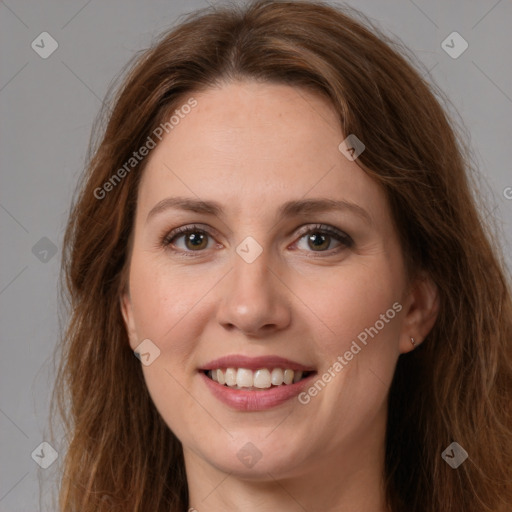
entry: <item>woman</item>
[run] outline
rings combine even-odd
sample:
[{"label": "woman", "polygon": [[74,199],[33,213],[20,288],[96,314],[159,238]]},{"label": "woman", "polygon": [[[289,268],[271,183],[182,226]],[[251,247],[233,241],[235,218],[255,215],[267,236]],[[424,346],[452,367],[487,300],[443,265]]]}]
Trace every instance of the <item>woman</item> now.
[{"label": "woman", "polygon": [[340,10],[319,3],[258,1],[243,8],[199,11],[169,33],[137,60],[114,101],[103,136],[92,157],[66,232],[64,269],[72,314],[65,338],[56,396],[70,434],[60,497],[60,510],[103,511],[266,510],[379,511],[506,511],[512,506],[512,309],[507,278],[475,207],[466,154],[431,88],[383,35]]}]

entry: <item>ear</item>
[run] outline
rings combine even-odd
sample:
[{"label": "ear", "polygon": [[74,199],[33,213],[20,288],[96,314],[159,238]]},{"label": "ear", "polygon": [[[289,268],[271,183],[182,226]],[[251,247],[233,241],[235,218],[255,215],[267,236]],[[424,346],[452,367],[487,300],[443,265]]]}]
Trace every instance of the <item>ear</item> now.
[{"label": "ear", "polygon": [[137,347],[138,343],[138,338],[134,320],[133,307],[130,296],[128,290],[122,293],[120,300],[120,304],[121,312],[123,317],[129,340],[130,346],[133,350]]},{"label": "ear", "polygon": [[[422,273],[411,283],[409,294],[404,306],[405,313],[399,345],[400,354],[409,352],[422,343],[435,324],[439,310],[439,295],[437,286],[426,273]],[[411,338],[414,338],[416,344],[412,345]]]}]

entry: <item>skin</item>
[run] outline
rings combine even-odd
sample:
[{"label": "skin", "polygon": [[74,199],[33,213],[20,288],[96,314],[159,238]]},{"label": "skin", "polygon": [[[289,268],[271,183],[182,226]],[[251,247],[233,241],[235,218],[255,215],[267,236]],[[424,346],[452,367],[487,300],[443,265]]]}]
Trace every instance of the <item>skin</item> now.
[{"label": "skin", "polygon": [[[163,419],[183,444],[191,507],[202,510],[379,512],[386,510],[382,479],[388,391],[399,355],[412,350],[411,337],[419,344],[433,326],[438,308],[437,290],[428,278],[407,279],[399,240],[384,192],[356,163],[344,157],[337,147],[344,138],[335,111],[326,99],[292,86],[247,81],[228,83],[192,95],[199,104],[152,150],[139,188],[127,292],[120,299],[132,350],[148,338],[161,350],[160,356],[143,369],[148,390]],[[397,301],[403,308],[307,405],[293,399],[273,409],[257,412],[236,411],[214,398],[196,370],[210,360],[233,353],[252,356],[279,355],[314,367],[321,376],[366,328],[372,326]],[[279,207],[288,200],[327,198],[352,202],[367,211],[368,221],[347,209],[282,218],[276,216]],[[220,216],[169,209],[147,218],[156,203],[173,195],[220,202],[224,210]],[[319,249],[298,228],[315,230],[315,224],[329,225],[351,236],[354,245],[346,246],[331,236]],[[194,224],[211,233],[198,250],[184,234],[165,247],[161,240],[175,228]],[[254,262],[248,264],[235,249],[249,235],[264,249]],[[236,454],[249,441],[263,456],[251,469],[240,462]]]}]

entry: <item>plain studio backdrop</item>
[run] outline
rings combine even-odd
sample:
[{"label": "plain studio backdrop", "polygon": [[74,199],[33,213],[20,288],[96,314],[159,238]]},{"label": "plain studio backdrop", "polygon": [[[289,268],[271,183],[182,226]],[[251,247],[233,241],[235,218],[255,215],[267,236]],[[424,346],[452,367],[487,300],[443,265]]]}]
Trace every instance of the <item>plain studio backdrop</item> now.
[{"label": "plain studio backdrop", "polygon": [[[42,510],[52,510],[49,499],[58,477],[55,463],[44,469],[58,454],[59,446],[40,445],[46,441],[50,393],[54,376],[52,354],[60,332],[59,321],[58,277],[63,234],[73,191],[83,169],[90,133],[108,86],[137,51],[148,47],[159,33],[175,24],[180,15],[221,2],[216,0],[102,1],[96,0],[41,1],[7,0],[0,2],[0,55],[1,169],[0,210],[1,244],[0,287],[1,328],[0,393],[0,510],[10,512],[39,510],[40,480],[44,481]],[[471,136],[471,144],[482,175],[486,214],[496,217],[499,239],[511,268],[512,216],[512,175],[511,171],[512,97],[511,35],[512,3],[506,0],[436,0],[354,0],[346,2],[376,21],[383,31],[398,36],[415,54],[425,67],[425,75],[440,86],[460,115]]]}]

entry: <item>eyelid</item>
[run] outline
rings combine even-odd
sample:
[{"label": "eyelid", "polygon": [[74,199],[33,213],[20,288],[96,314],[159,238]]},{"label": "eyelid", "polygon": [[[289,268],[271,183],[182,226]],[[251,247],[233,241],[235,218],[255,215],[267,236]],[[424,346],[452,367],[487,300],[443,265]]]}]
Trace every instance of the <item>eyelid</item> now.
[{"label": "eyelid", "polygon": [[342,238],[346,239],[347,241],[352,240],[350,236],[345,232],[335,227],[328,224],[318,223],[309,223],[300,227],[297,232],[297,236],[301,237],[309,233],[318,231],[325,232],[329,234],[337,235]]},{"label": "eyelid", "polygon": [[215,236],[219,236],[218,231],[211,227],[203,224],[194,223],[194,224],[187,225],[181,226],[170,231],[165,234],[162,238],[162,243],[166,243],[166,242],[171,240],[177,236],[191,232],[200,232],[212,236],[215,234]]}]

